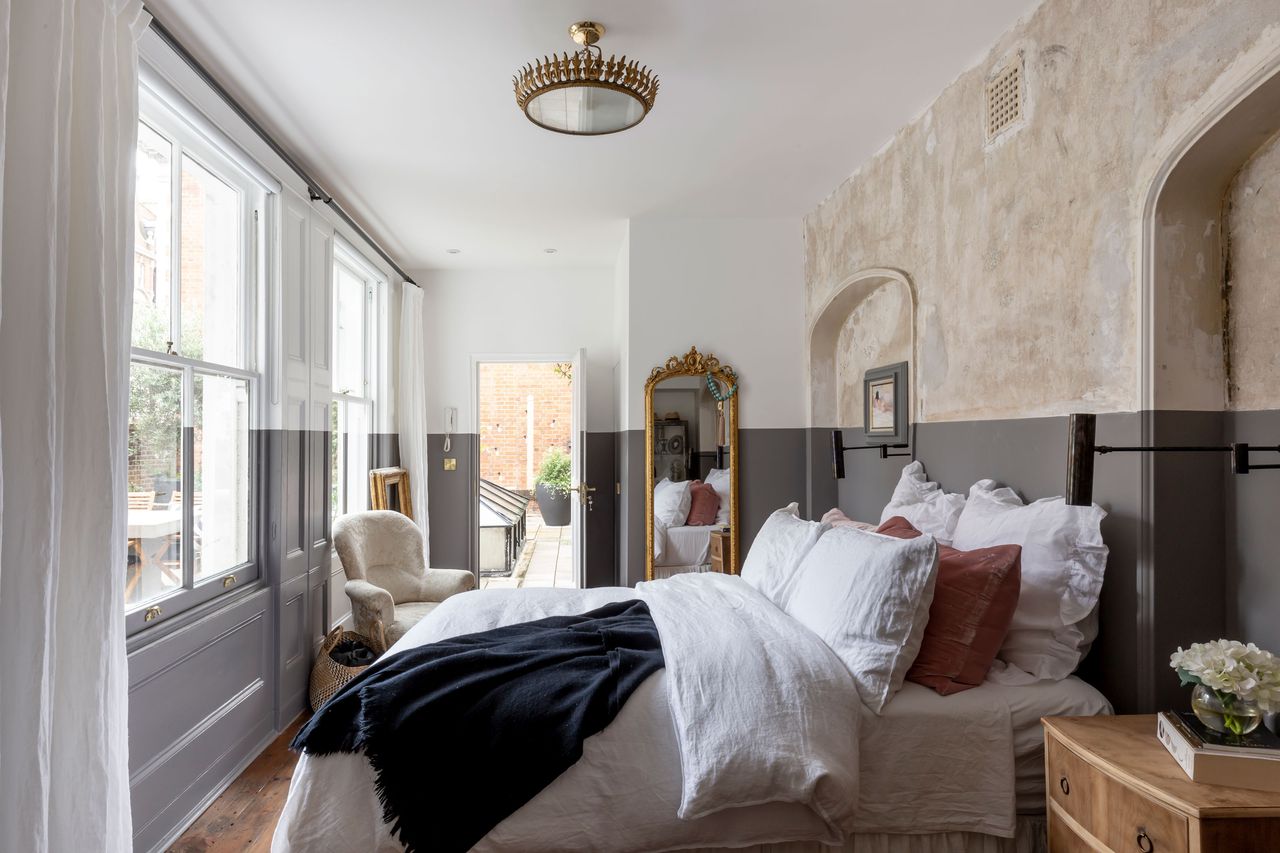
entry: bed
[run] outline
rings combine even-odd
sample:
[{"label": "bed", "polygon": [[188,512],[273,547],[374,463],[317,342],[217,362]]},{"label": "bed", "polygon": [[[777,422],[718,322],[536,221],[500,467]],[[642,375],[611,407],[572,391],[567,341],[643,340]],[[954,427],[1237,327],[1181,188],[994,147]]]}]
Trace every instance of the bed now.
[{"label": "bed", "polygon": [[[1083,681],[1068,679],[1019,687],[994,683],[949,697],[908,682],[879,716],[861,706],[844,721],[857,738],[858,789],[846,850],[1006,851],[1035,849],[1043,813],[1042,738],[1038,721],[1045,714],[1095,714],[1110,710],[1105,699]],[[808,803],[776,802],[730,808],[686,821],[675,816],[683,788],[681,760],[665,670],[645,681],[606,730],[587,741],[582,760],[498,826],[475,849],[479,851],[724,849],[763,845],[769,851],[831,850],[813,839],[831,840],[829,826]],[[382,819],[369,762],[358,754],[301,757],[273,843],[273,851],[394,851],[402,849]],[[739,577],[688,575],[631,589],[475,591],[452,597],[393,646],[387,657],[421,644],[500,625],[584,610],[635,597],[647,586],[710,583],[746,586]]]},{"label": "bed", "polygon": [[[1107,552],[1100,539],[1101,508],[1068,507],[1060,497],[1026,504],[1011,491],[980,480],[966,497],[942,493],[913,461],[874,533],[833,510],[820,522],[802,519],[794,504],[771,513],[757,533],[740,575],[692,571],[626,588],[473,591],[450,598],[402,638],[370,672],[390,661],[388,680],[413,671],[417,660],[488,641],[490,629],[518,625],[520,635],[543,629],[528,623],[548,617],[574,617],[638,598],[662,656],[626,693],[606,693],[615,715],[554,756],[554,772],[453,843],[479,851],[637,851],[755,849],[777,853],[831,850],[924,853],[1031,853],[1045,848],[1041,716],[1111,713],[1100,692],[1072,675],[1096,634],[1096,609]],[[510,718],[440,716],[444,726],[472,725],[479,751],[455,736],[445,749],[422,743],[397,778],[409,784],[388,795],[386,769],[376,771],[354,741],[345,753],[320,747],[301,756],[273,841],[273,851],[394,851],[402,848],[379,802],[433,834],[461,827],[472,808],[459,789],[483,798],[495,752],[483,745],[517,730],[524,745],[562,727],[510,728],[539,707],[535,698]],[[426,707],[417,691],[388,700],[369,691],[372,715],[342,717],[342,731],[362,731],[380,708]],[[529,658],[487,649],[456,677],[473,681],[494,660],[525,668]],[[453,801],[459,820],[436,823],[423,790]],[[459,682],[449,675],[422,688],[459,697]],[[486,696],[556,696],[555,692],[512,693],[506,676]],[[408,756],[403,740],[379,745],[377,755]],[[676,548],[698,547],[693,532],[675,534]]]},{"label": "bed", "polygon": [[681,525],[672,527],[655,527],[655,575],[661,577],[685,571],[706,571],[709,567],[710,536],[715,527],[706,525],[694,526]]}]

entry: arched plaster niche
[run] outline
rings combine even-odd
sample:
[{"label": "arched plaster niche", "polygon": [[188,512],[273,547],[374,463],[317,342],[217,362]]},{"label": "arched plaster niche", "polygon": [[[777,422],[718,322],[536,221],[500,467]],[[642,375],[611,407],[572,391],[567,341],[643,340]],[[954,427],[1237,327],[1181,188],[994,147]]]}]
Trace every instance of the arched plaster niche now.
[{"label": "arched plaster niche", "polygon": [[862,377],[868,368],[905,361],[910,362],[909,379],[911,386],[911,422],[915,421],[917,407],[915,357],[915,319],[917,300],[913,285],[904,272],[887,268],[873,268],[857,272],[838,287],[815,317],[809,332],[810,423],[816,427],[854,427],[862,425]]},{"label": "arched plaster niche", "polygon": [[[1280,129],[1280,28],[1269,39],[1231,65],[1153,149],[1153,168],[1142,209],[1140,402],[1142,444],[1189,445],[1220,444],[1231,440],[1228,406],[1225,279],[1224,210],[1234,179]],[[1270,534],[1270,519],[1252,524],[1240,508],[1275,506],[1271,494],[1242,497],[1241,488],[1272,489],[1275,481],[1224,477],[1224,460],[1216,454],[1139,454],[1139,545],[1135,581],[1137,621],[1133,644],[1137,658],[1136,691],[1141,707],[1165,707],[1178,696],[1177,685],[1155,677],[1168,653],[1185,637],[1235,634],[1267,644],[1274,627],[1274,601],[1280,600],[1280,588],[1266,580],[1274,549],[1250,558],[1243,545]],[[1195,588],[1194,597],[1178,594]]]},{"label": "arched plaster niche", "polygon": [[1269,58],[1240,73],[1236,84],[1198,108],[1189,127],[1165,157],[1148,192],[1144,214],[1143,339],[1141,394],[1144,409],[1167,410],[1221,411],[1227,407],[1228,370],[1224,338],[1226,306],[1223,289],[1225,269],[1224,212],[1230,186],[1243,167],[1280,129],[1280,44]]}]

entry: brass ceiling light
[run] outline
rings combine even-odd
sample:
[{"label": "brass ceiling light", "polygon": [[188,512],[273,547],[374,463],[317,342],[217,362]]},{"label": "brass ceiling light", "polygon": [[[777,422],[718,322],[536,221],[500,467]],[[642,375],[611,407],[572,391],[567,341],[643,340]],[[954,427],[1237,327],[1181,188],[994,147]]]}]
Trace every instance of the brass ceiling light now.
[{"label": "brass ceiling light", "polygon": [[658,87],[658,78],[646,67],[640,66],[638,62],[612,56],[606,61],[596,44],[605,32],[604,25],[590,21],[581,21],[569,27],[569,36],[582,47],[579,52],[537,60],[520,69],[513,79],[517,104],[534,124],[549,130],[574,135],[599,135],[613,133],[633,127],[641,121],[653,107]]}]

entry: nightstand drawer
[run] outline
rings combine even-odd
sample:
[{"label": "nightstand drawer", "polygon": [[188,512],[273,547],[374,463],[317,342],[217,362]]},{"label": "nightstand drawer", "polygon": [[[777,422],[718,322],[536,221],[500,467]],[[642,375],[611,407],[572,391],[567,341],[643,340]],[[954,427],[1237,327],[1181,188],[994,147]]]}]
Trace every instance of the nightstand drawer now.
[{"label": "nightstand drawer", "polygon": [[1094,769],[1088,764],[1055,739],[1049,738],[1046,743],[1046,782],[1050,799],[1059,805],[1063,811],[1089,832],[1095,832],[1095,823],[1093,814],[1094,792],[1098,787],[1099,779]]},{"label": "nightstand drawer", "polygon": [[1103,777],[1098,790],[1098,797],[1094,802],[1094,812],[1097,828],[1093,834],[1116,853],[1186,853],[1189,849],[1187,817],[1156,802],[1114,779]]},{"label": "nightstand drawer", "polygon": [[1047,829],[1048,837],[1048,848],[1051,853],[1096,853],[1095,847],[1077,835],[1057,816],[1056,812],[1050,812]]}]

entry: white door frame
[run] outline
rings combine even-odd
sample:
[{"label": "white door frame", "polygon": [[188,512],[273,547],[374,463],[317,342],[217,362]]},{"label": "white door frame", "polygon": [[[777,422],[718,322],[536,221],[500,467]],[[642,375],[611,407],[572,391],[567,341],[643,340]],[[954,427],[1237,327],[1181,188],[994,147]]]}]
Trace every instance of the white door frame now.
[{"label": "white door frame", "polygon": [[[471,427],[477,438],[474,456],[473,499],[478,505],[480,472],[479,443],[479,372],[481,364],[504,363],[570,363],[574,365],[572,414],[570,428],[570,454],[574,486],[581,485],[581,458],[586,452],[580,433],[585,430],[585,376],[581,375],[585,370],[585,349],[569,352],[473,353],[470,357],[469,408],[471,415]],[[576,492],[571,507],[571,534],[573,567],[577,588],[584,588],[583,547],[585,524]],[[475,572],[479,574],[479,515],[477,510],[471,534],[473,542],[472,552],[476,555]]]}]

